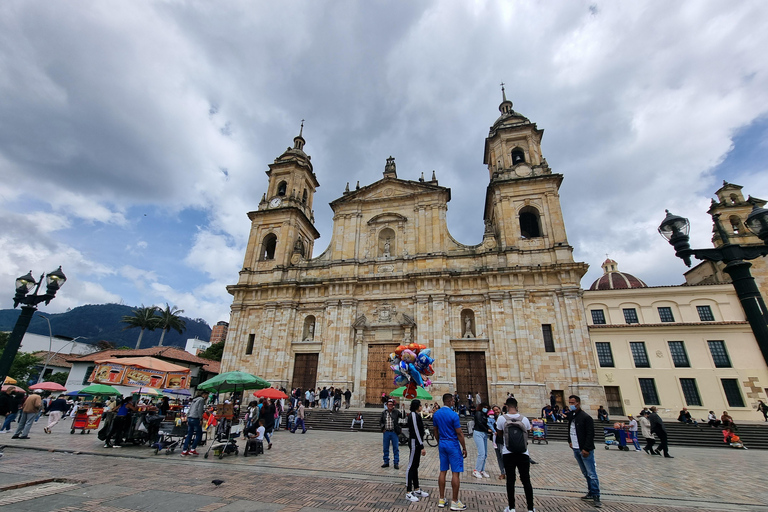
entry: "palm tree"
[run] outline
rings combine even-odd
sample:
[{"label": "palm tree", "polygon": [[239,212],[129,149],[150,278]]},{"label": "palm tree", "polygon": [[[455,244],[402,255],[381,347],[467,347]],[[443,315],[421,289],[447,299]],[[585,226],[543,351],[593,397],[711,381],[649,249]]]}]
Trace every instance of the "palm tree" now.
[{"label": "palm tree", "polygon": [[155,315],[155,314],[158,309],[156,306],[146,307],[142,303],[142,307],[132,310],[132,315],[123,316],[122,323],[128,324],[123,330],[134,328],[141,328],[140,333],[136,345],[136,349],[139,349],[145,329],[152,331],[158,327],[160,318]]},{"label": "palm tree", "polygon": [[179,309],[175,306],[171,307],[166,303],[166,307],[164,310],[160,310],[160,316],[158,320],[158,325],[162,330],[160,341],[158,346],[162,346],[165,334],[172,329],[176,330],[180,335],[186,329],[185,322],[179,315],[185,311]]}]

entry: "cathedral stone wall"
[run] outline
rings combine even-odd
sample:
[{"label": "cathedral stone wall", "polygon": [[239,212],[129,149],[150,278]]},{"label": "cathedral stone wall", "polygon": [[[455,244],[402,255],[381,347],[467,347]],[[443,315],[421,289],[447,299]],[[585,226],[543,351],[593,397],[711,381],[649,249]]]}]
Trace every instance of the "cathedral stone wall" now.
[{"label": "cathedral stone wall", "polygon": [[[445,218],[452,191],[439,185],[437,179],[398,179],[394,159],[388,159],[382,180],[348,192],[331,203],[334,225],[329,246],[317,257],[298,251],[319,236],[312,225],[314,213],[294,202],[264,196],[257,212],[251,212],[252,231],[238,284],[227,287],[233,298],[229,335],[222,363],[223,370],[244,370],[258,375],[277,385],[351,388],[354,406],[377,402],[379,394],[393,390],[393,373],[386,365],[387,350],[399,344],[415,341],[433,348],[435,374],[429,391],[437,400],[443,392],[481,392],[483,400],[500,404],[512,391],[526,412],[538,411],[553,390],[582,396],[585,407],[596,409],[605,397],[597,379],[579,283],[588,265],[573,261],[557,192],[563,177],[550,171],[539,146],[543,131],[514,110],[506,99],[486,141],[486,163],[490,177],[484,217],[485,227],[481,244],[465,246],[450,235]],[[294,146],[270,165],[270,178],[309,184],[309,205],[317,183],[300,135]],[[278,237],[274,256],[267,250],[269,235]],[[270,193],[278,188],[270,181]],[[500,156],[512,150],[510,158]]]}]

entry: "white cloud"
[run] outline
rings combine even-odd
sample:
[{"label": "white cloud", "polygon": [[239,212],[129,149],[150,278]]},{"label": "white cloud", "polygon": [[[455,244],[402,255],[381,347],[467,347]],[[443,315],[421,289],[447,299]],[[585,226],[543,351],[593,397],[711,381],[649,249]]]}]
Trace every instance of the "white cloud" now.
[{"label": "white cloud", "polygon": [[[440,183],[454,189],[448,216],[451,233],[462,242],[477,243],[482,235],[482,206],[488,175],[482,164],[483,139],[497,115],[500,79],[517,109],[546,130],[543,151],[553,169],[566,177],[560,193],[570,240],[578,258],[593,266],[583,285],[597,277],[606,251],[626,270],[655,285],[681,282],[683,267],[655,230],[666,207],[691,219],[694,246],[709,245],[708,201],[722,178],[713,174],[734,146],[734,135],[768,111],[767,12],[759,3],[740,2],[725,9],[714,0],[679,4],[567,2],[553,7],[534,2],[304,4],[299,8],[239,1],[222,6],[180,1],[126,6],[99,3],[4,3],[0,8],[0,96],[0,196],[4,209],[26,213],[25,217],[0,212],[0,283],[5,289],[21,268],[59,266],[85,284],[68,290],[79,300],[118,295],[136,303],[173,302],[190,314],[215,322],[227,314],[231,299],[224,286],[236,282],[251,225],[245,213],[256,208],[266,186],[266,166],[290,144],[302,118],[307,120],[304,133],[320,184],[315,200],[319,254],[330,239],[332,224],[328,202],[340,196],[346,182],[366,185],[380,178],[386,156],[395,155],[400,177],[412,180],[435,169]],[[135,223],[145,208],[172,219],[191,209],[206,214],[189,243],[152,231],[157,225]],[[730,179],[754,196],[768,197],[765,167],[756,165]],[[158,253],[178,260],[174,270],[156,268]]]}]

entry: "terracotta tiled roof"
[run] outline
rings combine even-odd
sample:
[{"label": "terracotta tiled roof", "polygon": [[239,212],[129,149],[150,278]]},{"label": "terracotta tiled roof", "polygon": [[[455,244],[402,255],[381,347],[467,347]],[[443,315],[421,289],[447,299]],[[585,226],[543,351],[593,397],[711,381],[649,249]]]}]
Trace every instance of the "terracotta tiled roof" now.
[{"label": "terracotta tiled roof", "polygon": [[218,374],[220,371],[220,362],[214,361],[198,357],[176,347],[157,346],[144,349],[134,350],[121,350],[111,349],[78,356],[70,356],[65,359],[71,363],[78,362],[92,362],[99,360],[116,357],[125,357],[150,356],[173,361],[177,361],[189,363],[201,366],[205,371]]},{"label": "terracotta tiled roof", "polygon": [[46,351],[39,351],[32,354],[39,359],[43,363],[51,357],[50,361],[47,362],[48,366],[58,367],[62,367],[71,368],[73,364],[69,363],[64,355],[52,352]]},{"label": "terracotta tiled roof", "polygon": [[591,285],[590,290],[622,289],[639,288],[643,288],[648,287],[644,282],[632,275],[627,273],[616,271],[606,273],[598,279]]}]

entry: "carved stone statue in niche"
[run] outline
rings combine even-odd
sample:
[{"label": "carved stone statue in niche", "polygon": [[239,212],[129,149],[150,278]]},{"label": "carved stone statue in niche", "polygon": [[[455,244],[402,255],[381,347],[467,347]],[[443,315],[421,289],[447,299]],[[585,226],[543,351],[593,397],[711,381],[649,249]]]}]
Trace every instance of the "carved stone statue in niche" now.
[{"label": "carved stone statue in niche", "polygon": [[391,253],[391,242],[389,237],[385,241],[384,246],[384,250],[383,255],[385,258],[390,257]]},{"label": "carved stone statue in niche", "polygon": [[462,321],[462,338],[475,338],[474,319],[474,313],[470,310],[466,310],[462,311],[461,317]]},{"label": "carved stone statue in niche", "polygon": [[313,341],[314,339],[314,331],[315,327],[314,322],[309,324],[307,330],[307,334],[304,340],[305,341]]}]

